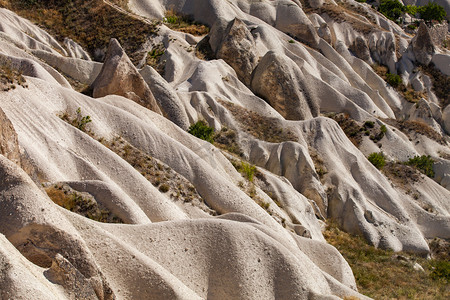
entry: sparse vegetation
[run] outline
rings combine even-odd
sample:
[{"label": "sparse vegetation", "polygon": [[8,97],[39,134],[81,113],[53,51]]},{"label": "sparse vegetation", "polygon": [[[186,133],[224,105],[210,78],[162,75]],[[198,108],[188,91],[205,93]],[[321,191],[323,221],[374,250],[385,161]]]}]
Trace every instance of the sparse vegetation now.
[{"label": "sparse vegetation", "polygon": [[134,18],[110,6],[101,0],[93,0],[83,1],[79,0],[55,1],[40,1],[20,0],[18,1],[8,1],[9,8],[25,18],[29,19],[43,27],[61,42],[66,36],[72,39],[88,50],[92,57],[97,60],[102,60],[107,46],[111,38],[117,38],[120,43],[134,63],[141,59],[133,54],[139,50],[148,37],[156,32],[156,24],[147,23],[137,18]]},{"label": "sparse vegetation", "polygon": [[429,63],[431,64],[427,66],[420,66],[420,70],[427,75],[432,79],[433,87],[432,89],[436,96],[439,98],[442,109],[443,108],[450,104],[450,77],[444,74],[436,68],[434,67],[433,63]]},{"label": "sparse vegetation", "polygon": [[209,29],[206,25],[195,22],[191,16],[183,15],[176,12],[172,9],[167,11],[166,15],[163,19],[163,22],[170,28],[174,30],[183,32],[191,34],[197,36],[201,36],[205,35],[209,33]]},{"label": "sparse vegetation", "polygon": [[435,177],[434,176],[433,166],[434,162],[434,161],[430,156],[423,155],[421,156],[416,156],[410,159],[405,163],[416,168],[424,174],[431,178]]},{"label": "sparse vegetation", "polygon": [[164,43],[159,43],[155,45],[154,44],[151,51],[147,52],[146,63],[147,64],[151,66],[161,74],[163,73],[165,65],[165,63],[161,61],[161,57],[165,52],[165,48],[163,44]]},{"label": "sparse vegetation", "polygon": [[99,222],[110,223],[123,223],[122,219],[115,215],[107,209],[96,202],[94,197],[90,194],[77,192],[65,184],[53,184],[46,187],[45,190],[52,201],[65,209]]},{"label": "sparse vegetation", "polygon": [[214,145],[219,148],[223,150],[224,150],[242,157],[243,153],[239,146],[237,139],[237,135],[236,131],[235,131],[224,126],[223,126],[220,131],[215,134],[214,137]]},{"label": "sparse vegetation", "polygon": [[233,116],[238,122],[243,131],[253,136],[258,139],[274,143],[280,143],[286,141],[298,141],[298,137],[289,130],[283,130],[279,120],[275,118],[271,118],[263,116],[240,106],[221,100],[218,101],[228,109]]},{"label": "sparse vegetation", "polygon": [[8,63],[1,64],[1,61],[0,63],[0,91],[8,91],[16,88],[16,85],[19,85],[25,88],[27,88],[26,80],[25,79],[22,75],[22,73],[10,67]]},{"label": "sparse vegetation", "polygon": [[447,144],[445,140],[441,135],[428,125],[422,122],[417,121],[405,120],[387,119],[383,119],[383,121],[392,126],[400,130],[407,135],[412,139],[412,135],[416,133],[423,135],[443,145]]},{"label": "sparse vegetation", "polygon": [[200,120],[190,126],[188,130],[189,133],[199,138],[214,144],[214,138],[213,140],[214,133],[214,129],[208,126],[208,125],[205,120]]},{"label": "sparse vegetation", "polygon": [[68,112],[64,112],[64,113],[60,115],[60,118],[75,127],[84,132],[90,131],[86,128],[86,127],[88,123],[92,122],[92,120],[90,116],[89,115],[83,116],[81,112],[81,108],[79,106],[76,111],[76,113],[75,117],[71,118]]},{"label": "sparse vegetation", "polygon": [[405,100],[409,102],[414,103],[418,102],[422,98],[427,98],[425,91],[418,92],[413,89],[411,85],[405,86],[402,82],[401,76],[389,73],[387,67],[382,65],[375,64],[371,66],[375,72],[384,80],[388,83],[394,88],[403,96]]},{"label": "sparse vegetation", "polygon": [[378,169],[382,169],[386,163],[386,161],[383,153],[382,152],[378,153],[374,152],[375,153],[371,153],[368,157],[368,160]]},{"label": "sparse vegetation", "polygon": [[[448,299],[450,296],[450,286],[445,274],[448,274],[448,261],[437,259],[428,260],[424,258],[404,253],[396,253],[389,251],[376,248],[367,244],[365,240],[361,237],[351,235],[342,231],[332,222],[328,220],[328,226],[324,232],[324,236],[329,243],[337,248],[349,264],[353,271],[359,292],[375,299]],[[424,271],[416,270],[413,267],[416,262],[423,267]],[[439,267],[439,271],[435,272],[437,264]],[[438,276],[434,275],[437,272]]]}]

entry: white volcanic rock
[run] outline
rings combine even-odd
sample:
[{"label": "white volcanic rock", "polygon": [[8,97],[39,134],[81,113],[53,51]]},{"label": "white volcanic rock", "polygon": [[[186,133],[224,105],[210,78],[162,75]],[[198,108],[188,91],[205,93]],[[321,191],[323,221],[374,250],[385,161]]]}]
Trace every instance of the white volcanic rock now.
[{"label": "white volcanic rock", "polygon": [[57,68],[61,72],[66,75],[85,84],[89,85],[93,83],[100,73],[102,68],[102,64],[100,63],[78,58],[66,57],[55,55],[49,52],[40,50],[34,50],[32,54],[43,60],[52,67]]},{"label": "white volcanic rock", "polygon": [[77,58],[90,61],[91,59],[89,55],[79,44],[72,40],[68,38],[65,38],[63,42],[66,47],[68,51],[68,56],[75,58]]},{"label": "white volcanic rock", "polygon": [[162,76],[151,67],[147,65],[139,71],[141,75],[148,85],[152,92],[156,100],[164,115],[170,120],[176,124],[181,128],[187,130],[189,126],[189,121],[183,105],[180,100],[178,96],[174,90]]},{"label": "white volcanic rock", "polygon": [[[450,237],[450,218],[448,160],[437,157],[450,153],[448,144],[436,142],[417,132],[404,133],[388,124],[383,138],[376,144],[365,135],[358,150],[337,123],[319,113],[344,113],[360,126],[367,121],[373,121],[376,129],[395,118],[408,118],[424,121],[437,130],[442,126],[444,139],[448,139],[450,112],[448,107],[442,111],[431,93],[431,79],[423,75],[420,80],[429,96],[417,105],[406,102],[373,71],[369,64],[351,53],[351,45],[361,46],[357,52],[370,63],[364,43],[369,47],[371,60],[393,65],[408,82],[417,64],[409,38],[398,27],[365,4],[346,2],[349,11],[339,16],[308,8],[309,18],[298,1],[198,0],[176,2],[132,0],[129,7],[142,15],[161,18],[171,9],[214,27],[207,39],[216,56],[223,49],[224,59],[200,60],[193,49],[199,38],[161,26],[140,50],[144,53],[160,42],[166,50],[161,58],[165,63],[164,76],[147,65],[138,72],[115,40],[95,86],[94,94],[105,88],[100,98],[92,98],[73,91],[62,73],[85,83],[91,82],[100,65],[89,60],[84,50],[67,40],[68,51],[57,45],[52,37],[31,23],[6,10],[0,10],[0,56],[14,69],[24,72],[28,86],[0,93],[0,145],[4,155],[0,157],[0,298],[28,299],[31,292],[35,299],[119,298],[124,299],[266,299],[270,298],[331,299],[350,297],[366,298],[357,292],[351,269],[336,249],[326,243],[321,231],[323,224],[319,219],[332,218],[347,232],[360,235],[377,247],[429,254],[427,239]],[[418,197],[397,186],[367,160],[368,153],[382,151],[388,159],[404,161],[415,155],[430,155],[436,159],[434,180],[424,176],[412,185]],[[89,196],[127,224],[99,223],[65,209],[50,200],[41,185],[48,186],[62,184]],[[198,120],[204,120],[219,133],[228,131],[240,154],[236,156],[186,132],[187,127]],[[153,173],[154,179],[174,174],[168,192],[153,185],[148,171],[132,167],[152,159],[162,167]],[[92,119],[84,132],[62,120],[60,116],[74,117],[79,107],[81,115]],[[241,161],[257,165],[253,182],[233,167]],[[179,181],[174,178],[182,178],[197,195],[197,202],[173,189]],[[37,170],[31,178],[15,161],[19,152]],[[338,9],[336,2],[310,1],[309,5],[329,12]],[[112,143],[125,144],[123,151],[116,153]],[[124,96],[141,101],[147,99],[146,108]],[[395,67],[397,49],[403,57]],[[293,40],[289,34],[306,33]],[[290,113],[297,114],[294,120],[287,120]],[[240,34],[226,35],[226,30]],[[266,137],[272,132],[276,139]]]},{"label": "white volcanic rock", "polygon": [[92,85],[93,91],[93,96],[96,98],[112,94],[124,96],[138,103],[144,107],[148,108],[158,113],[161,113],[160,109],[149,87],[132,63],[116,39],[111,39],[102,69]]}]

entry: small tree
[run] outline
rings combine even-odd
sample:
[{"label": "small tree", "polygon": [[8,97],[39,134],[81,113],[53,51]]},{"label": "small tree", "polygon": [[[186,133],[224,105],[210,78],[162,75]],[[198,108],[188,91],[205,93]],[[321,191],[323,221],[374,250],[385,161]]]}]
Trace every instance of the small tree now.
[{"label": "small tree", "polygon": [[400,17],[405,9],[405,7],[397,0],[381,0],[380,6],[379,7],[379,11],[388,18],[396,22],[397,22]]},{"label": "small tree", "polygon": [[446,16],[446,13],[443,7],[433,2],[429,2],[426,6],[418,7],[418,11],[422,19],[428,22],[435,20],[440,22],[443,21]]}]

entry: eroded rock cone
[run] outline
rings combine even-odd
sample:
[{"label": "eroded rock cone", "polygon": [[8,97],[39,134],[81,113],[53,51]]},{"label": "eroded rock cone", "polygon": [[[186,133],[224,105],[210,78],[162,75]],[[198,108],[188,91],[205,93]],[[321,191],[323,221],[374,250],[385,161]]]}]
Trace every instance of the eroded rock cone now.
[{"label": "eroded rock cone", "polygon": [[92,85],[93,89],[93,97],[96,98],[112,94],[123,96],[130,99],[151,110],[160,114],[162,114],[160,109],[150,89],[145,81],[134,66],[116,39],[111,39],[103,66],[100,73]]},{"label": "eroded rock cone", "polygon": [[306,89],[305,83],[306,79],[300,68],[292,61],[270,50],[261,60],[254,72],[251,85],[253,91],[261,96],[276,110],[285,118],[289,120],[301,120],[310,119],[318,115],[319,111],[318,104],[310,96]]},{"label": "eroded rock cone", "polygon": [[248,29],[244,22],[236,18],[232,21],[231,21],[223,32],[219,25],[214,26],[211,34],[216,35],[211,41],[217,41],[218,45],[211,45],[213,49],[216,49],[216,57],[225,60],[236,72],[239,79],[247,85],[250,85],[252,71],[256,66],[258,62],[258,57],[256,51],[256,47],[255,42],[251,33]]},{"label": "eroded rock cone", "polygon": [[411,43],[412,45],[413,52],[417,61],[422,64],[427,65],[431,62],[435,49],[432,39],[427,27],[423,21],[419,27],[417,35],[413,39]]}]

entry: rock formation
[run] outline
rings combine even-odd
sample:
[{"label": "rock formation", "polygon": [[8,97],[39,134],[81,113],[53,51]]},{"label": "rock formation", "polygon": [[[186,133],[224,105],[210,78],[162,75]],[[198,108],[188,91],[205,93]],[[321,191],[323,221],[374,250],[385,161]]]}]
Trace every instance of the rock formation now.
[{"label": "rock formation", "polygon": [[96,98],[112,94],[124,96],[147,108],[159,113],[162,113],[150,89],[130,60],[116,39],[112,39],[110,42],[102,69],[100,73],[92,85],[93,95]]},{"label": "rock formation", "polygon": [[[326,241],[322,230],[330,223],[351,234],[361,236],[372,246],[424,256],[431,255],[430,239],[450,239],[450,146],[450,110],[446,96],[446,66],[433,67],[430,62],[445,64],[449,59],[448,51],[432,44],[424,24],[414,38],[368,5],[351,0],[341,2],[314,0],[301,5],[300,1],[198,0],[176,2],[133,0],[127,1],[129,10],[119,6],[123,1],[87,1],[78,13],[92,12],[92,30],[100,28],[104,6],[155,30],[147,36],[136,36],[132,46],[116,35],[95,42],[109,44],[105,61],[97,61],[83,27],[49,27],[45,30],[5,8],[0,8],[0,81],[8,86],[0,95],[0,299],[114,299],[277,299],[368,298],[359,292],[351,268],[340,252]],[[432,172],[405,164],[416,155],[430,159]],[[187,132],[197,121],[210,137],[212,144]],[[191,18],[212,28],[202,36],[193,36]],[[382,152],[387,165],[381,170],[368,160],[369,154]],[[400,75],[406,87],[394,87],[385,80],[387,72]],[[0,1],[1,7],[18,8],[9,1]],[[32,10],[26,15],[41,23]],[[22,75],[27,84],[16,84]],[[58,40],[47,32],[57,32]]]}]

